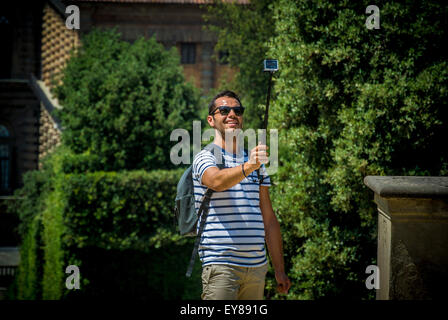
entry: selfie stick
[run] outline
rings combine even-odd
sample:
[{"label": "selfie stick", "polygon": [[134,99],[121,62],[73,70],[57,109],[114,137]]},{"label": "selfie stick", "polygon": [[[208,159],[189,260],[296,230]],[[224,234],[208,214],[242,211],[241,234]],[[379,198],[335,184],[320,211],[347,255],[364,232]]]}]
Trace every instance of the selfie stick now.
[{"label": "selfie stick", "polygon": [[268,89],[266,106],[264,120],[264,124],[263,129],[267,130],[268,123],[269,107],[270,98],[271,92],[271,88],[273,72],[270,72],[269,79]]},{"label": "selfie stick", "polygon": [[[264,72],[270,72],[269,79],[267,97],[265,113],[264,120],[264,125],[263,127],[261,139],[259,141],[265,144],[267,144],[267,129],[268,123],[269,107],[271,91],[273,73],[278,70],[278,60],[277,60],[267,59],[269,60],[264,60]],[[265,176],[260,174],[260,169],[257,169],[257,174],[259,178],[260,184],[260,186],[263,182]]]},{"label": "selfie stick", "polygon": [[267,130],[268,123],[269,107],[271,91],[273,73],[278,70],[278,60],[274,60],[270,59],[268,60],[264,60],[264,72],[268,72],[270,73],[269,78],[268,88],[266,106],[265,114],[264,119],[264,125],[263,129]]}]

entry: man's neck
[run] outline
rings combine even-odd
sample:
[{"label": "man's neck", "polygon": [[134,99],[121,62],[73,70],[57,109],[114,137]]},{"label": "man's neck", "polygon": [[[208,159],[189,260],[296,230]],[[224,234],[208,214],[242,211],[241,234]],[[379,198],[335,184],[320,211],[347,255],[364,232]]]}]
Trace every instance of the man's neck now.
[{"label": "man's neck", "polygon": [[232,140],[234,141],[228,141],[231,143],[226,144],[226,142],[225,137],[224,139],[218,131],[215,135],[215,138],[213,143],[219,146],[224,149],[228,152],[230,153],[237,154],[239,149],[238,148],[238,140],[235,136]]}]

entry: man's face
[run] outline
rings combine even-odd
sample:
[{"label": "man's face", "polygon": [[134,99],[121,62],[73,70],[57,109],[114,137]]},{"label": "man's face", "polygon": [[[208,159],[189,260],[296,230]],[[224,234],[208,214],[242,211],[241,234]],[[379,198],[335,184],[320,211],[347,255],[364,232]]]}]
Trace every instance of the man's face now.
[{"label": "man's face", "polygon": [[243,115],[237,116],[232,108],[228,115],[222,115],[217,108],[221,106],[236,107],[240,106],[240,103],[236,99],[229,97],[221,97],[215,100],[213,115],[208,115],[207,119],[210,126],[218,130],[223,138],[225,137],[225,132],[231,132],[237,129],[242,129],[243,125]]}]

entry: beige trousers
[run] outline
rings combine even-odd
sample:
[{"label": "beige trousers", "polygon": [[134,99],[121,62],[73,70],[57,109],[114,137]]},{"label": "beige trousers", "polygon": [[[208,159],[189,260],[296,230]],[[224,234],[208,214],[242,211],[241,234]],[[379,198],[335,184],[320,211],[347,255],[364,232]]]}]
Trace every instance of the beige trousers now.
[{"label": "beige trousers", "polygon": [[201,296],[202,300],[262,300],[264,296],[265,277],[268,269],[268,263],[259,267],[244,267],[228,265],[214,264],[203,267],[202,276],[202,280],[203,292]]}]

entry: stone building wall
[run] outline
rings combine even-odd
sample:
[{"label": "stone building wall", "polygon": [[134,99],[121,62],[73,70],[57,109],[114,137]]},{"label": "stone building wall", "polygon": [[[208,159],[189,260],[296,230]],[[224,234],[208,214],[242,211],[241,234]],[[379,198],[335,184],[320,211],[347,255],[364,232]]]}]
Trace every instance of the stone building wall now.
[{"label": "stone building wall", "polygon": [[[154,37],[167,48],[175,46],[181,54],[181,43],[192,43],[196,45],[196,60],[194,64],[182,64],[186,79],[192,82],[196,87],[201,88],[206,92],[212,88],[216,88],[223,79],[228,80],[232,79],[236,71],[228,66],[217,63],[213,57],[216,37],[204,29],[205,23],[202,17],[206,10],[198,5],[206,1],[105,1],[101,2],[81,0],[70,2],[76,4],[80,10],[80,31],[66,29],[64,12],[60,12],[48,2],[44,5],[42,23],[42,44],[41,49],[42,79],[47,87],[52,88],[52,81],[60,82],[60,73],[69,57],[70,50],[80,45],[80,37],[94,28],[114,28],[122,34],[122,39],[131,42],[141,37]],[[243,5],[247,2],[239,0]]]},{"label": "stone building wall", "polygon": [[12,157],[13,161],[12,176],[11,180],[14,189],[22,185],[22,178],[24,173],[28,171],[37,169],[38,165],[39,121],[38,123],[39,113],[39,102],[37,101],[26,80],[12,80],[0,82],[0,122],[7,126],[13,139],[13,144]]},{"label": "stone building wall", "polygon": [[47,2],[44,7],[43,11],[42,32],[41,62],[42,68],[42,79],[46,86],[50,88],[52,87],[52,81],[60,82],[61,75],[61,71],[69,58],[71,50],[79,46],[80,42],[78,32],[65,27],[65,18],[52,5]]},{"label": "stone building wall", "polygon": [[11,49],[11,61],[1,63],[11,63],[9,79],[28,79],[30,73],[38,74],[40,71],[39,64],[40,42],[40,32],[42,1],[37,0],[24,5],[12,5],[6,8],[0,8],[6,10],[6,14],[12,26],[11,34],[11,38],[5,41],[10,41]]},{"label": "stone building wall", "polygon": [[79,6],[81,19],[80,24],[80,31],[81,35],[88,32],[94,27],[105,28],[114,28],[122,34],[122,39],[131,42],[141,37],[154,37],[167,48],[176,47],[180,54],[182,43],[196,44],[196,60],[194,64],[183,64],[184,73],[187,80],[193,82],[195,86],[202,89],[206,92],[211,88],[215,88],[220,81],[223,74],[231,78],[235,72],[227,65],[220,65],[213,59],[216,36],[204,29],[205,23],[202,17],[206,10],[198,4],[206,3],[206,1],[178,1],[174,0],[166,1],[108,1],[102,2],[81,0],[74,3]]},{"label": "stone building wall", "polygon": [[61,133],[59,129],[58,129],[54,120],[44,106],[41,104],[40,108],[39,145],[39,168],[43,167],[42,166],[42,160],[57,146],[61,143]]},{"label": "stone building wall", "polygon": [[[48,1],[44,6],[43,10],[42,29],[42,40],[41,55],[42,75],[41,79],[45,87],[50,90],[46,93],[51,95],[50,91],[55,85],[61,82],[62,71],[70,57],[70,53],[80,45],[80,39],[77,30],[71,30],[66,27],[64,13],[59,10]],[[55,120],[41,102],[40,108],[39,147],[39,167],[41,167],[41,162],[61,141],[61,132],[56,125]]]}]

